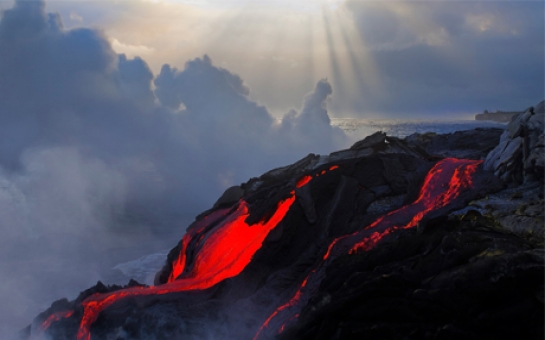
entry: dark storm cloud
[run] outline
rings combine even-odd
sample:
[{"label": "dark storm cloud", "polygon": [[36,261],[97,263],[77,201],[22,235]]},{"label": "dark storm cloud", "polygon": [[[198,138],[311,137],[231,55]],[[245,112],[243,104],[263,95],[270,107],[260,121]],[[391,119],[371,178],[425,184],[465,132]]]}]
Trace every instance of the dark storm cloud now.
[{"label": "dark storm cloud", "polygon": [[341,131],[330,126],[325,104],[332,90],[326,81],[319,82],[315,90],[307,96],[301,112],[291,111],[282,122],[276,122],[267,109],[248,99],[249,90],[238,76],[214,65],[208,56],[189,61],[181,71],[166,65],[155,79],[146,62],[139,58],[130,59],[115,53],[101,31],[89,29],[64,30],[60,16],[46,13],[44,1],[20,1],[11,9],[5,11],[0,21],[0,160],[0,276],[4,278],[0,294],[3,302],[0,311],[0,338],[9,328],[22,327],[21,318],[27,322],[55,298],[74,294],[100,277],[97,267],[105,250],[130,241],[124,233],[131,229],[154,231],[175,226],[183,230],[178,218],[183,213],[196,214],[209,207],[226,187],[243,182],[272,168],[290,163],[311,152],[324,153],[346,146],[347,140]]},{"label": "dark storm cloud", "polygon": [[384,96],[379,99],[364,95],[354,108],[361,112],[382,112],[406,117],[411,114],[437,114],[453,112],[471,112],[476,113],[485,109],[521,110],[542,100],[544,95],[544,2],[512,1],[492,2],[494,1],[470,2],[463,1],[389,2],[380,3],[350,0],[345,4],[352,12],[363,42],[370,51],[370,57],[374,62],[383,85]]}]

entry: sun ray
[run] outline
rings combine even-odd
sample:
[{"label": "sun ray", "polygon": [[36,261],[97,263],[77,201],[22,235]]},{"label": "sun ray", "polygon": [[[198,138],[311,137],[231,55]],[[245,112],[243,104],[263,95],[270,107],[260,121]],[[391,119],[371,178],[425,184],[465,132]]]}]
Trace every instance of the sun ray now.
[{"label": "sun ray", "polygon": [[342,98],[345,90],[344,85],[345,83],[343,74],[337,53],[337,49],[335,45],[335,40],[333,36],[331,24],[329,16],[330,14],[323,5],[322,7],[322,15],[323,27],[325,35],[328,53],[330,70],[332,73],[332,80],[336,89],[335,93],[333,94],[333,98]]},{"label": "sun ray", "polygon": [[336,20],[347,54],[347,63],[351,64],[351,69],[353,73],[354,88],[358,91],[357,95],[360,97],[372,96],[374,97],[379,96],[384,87],[380,76],[377,71],[378,69],[361,36],[357,33],[357,29],[351,16],[343,6],[335,12]]}]

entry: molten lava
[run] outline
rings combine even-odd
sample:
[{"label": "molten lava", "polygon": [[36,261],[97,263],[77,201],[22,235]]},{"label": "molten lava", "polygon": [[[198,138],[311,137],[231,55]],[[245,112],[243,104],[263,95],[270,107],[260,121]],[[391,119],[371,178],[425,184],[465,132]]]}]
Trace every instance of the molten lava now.
[{"label": "molten lava", "polygon": [[[171,263],[172,269],[166,284],[158,286],[144,287],[133,287],[103,294],[95,294],[82,301],[83,315],[77,335],[77,340],[90,340],[90,328],[102,311],[118,301],[131,297],[153,295],[159,295],[194,290],[201,290],[209,288],[223,280],[238,275],[250,262],[256,251],[260,249],[265,238],[282,220],[295,200],[295,191],[291,190],[289,198],[278,203],[276,210],[267,221],[261,221],[253,225],[248,225],[245,221],[249,214],[248,205],[245,201],[241,200],[236,210],[226,217],[231,209],[224,209],[216,210],[199,221],[183,236],[178,257]],[[72,315],[73,311],[52,314],[42,325],[44,332],[54,322]],[[312,181],[312,176],[305,175],[295,184],[298,189]],[[192,263],[187,263],[187,251],[191,243],[196,255]],[[336,170],[339,166],[332,166],[329,170]]]},{"label": "molten lava", "polygon": [[181,249],[177,259],[173,261],[172,266],[172,270],[166,283],[172,282],[184,271],[186,263],[186,255],[187,248],[189,244],[196,235],[201,234],[204,229],[209,225],[215,222],[228,213],[230,209],[219,209],[206,216],[201,220],[196,223],[183,237],[181,243]]},{"label": "molten lava", "polygon": [[385,230],[375,232],[369,237],[365,238],[353,246],[350,251],[350,255],[361,250],[367,250],[371,248],[381,239],[395,230],[415,227],[420,220],[429,212],[437,210],[446,206],[457,198],[463,189],[474,187],[471,176],[476,170],[481,161],[449,159],[445,159],[432,168],[425,179],[418,198],[412,203],[388,214],[378,219],[365,229],[376,228]]},{"label": "molten lava", "polygon": [[52,323],[55,322],[59,321],[63,319],[71,317],[74,313],[73,309],[66,311],[62,311],[51,314],[48,318],[41,323],[40,327],[38,332],[31,337],[31,339],[41,339],[44,331],[49,328]]},{"label": "molten lava", "polygon": [[[299,301],[302,295],[302,290],[306,285],[310,276],[309,274],[303,281],[293,297],[287,302],[276,309],[266,320],[262,325],[252,340],[257,340],[264,328],[268,327],[270,321],[278,314],[284,310],[291,307],[295,306]],[[296,314],[283,324],[280,328],[279,333],[283,331],[286,325],[291,321],[296,319],[300,314]],[[311,274],[315,272],[312,270]]]},{"label": "molten lava", "polygon": [[429,213],[445,207],[459,196],[463,190],[473,188],[472,176],[483,161],[461,160],[449,158],[440,161],[428,172],[417,199],[412,203],[380,217],[363,229],[352,234],[339,237],[333,240],[328,247],[320,263],[303,281],[293,297],[286,303],[277,308],[264,322],[254,337],[257,340],[270,325],[271,321],[283,313],[287,314],[277,323],[281,325],[277,334],[283,331],[288,323],[297,318],[298,314],[289,309],[299,309],[308,300],[309,292],[303,299],[303,291],[311,281],[313,287],[317,287],[327,264],[331,262],[334,258],[347,253],[351,254],[372,249],[382,238],[396,230],[412,228]]},{"label": "molten lava", "polygon": [[184,265],[184,271],[175,280],[161,286],[143,287],[134,287],[108,293],[92,295],[83,301],[84,313],[77,336],[77,340],[90,340],[90,327],[98,317],[100,312],[118,301],[129,297],[166,294],[192,290],[201,290],[209,288],[221,281],[239,274],[250,262],[255,253],[261,246],[265,238],[269,233],[284,217],[295,200],[293,195],[279,203],[275,212],[267,222],[262,221],[250,226],[245,221],[249,214],[247,202],[241,201],[236,211],[231,214],[214,229],[206,238],[195,258],[193,265],[190,270]]},{"label": "molten lava", "polygon": [[306,175],[299,180],[296,185],[297,188],[301,188],[302,187],[311,181],[312,177],[307,175]]},{"label": "molten lava", "polygon": [[[256,251],[260,249],[265,238],[283,219],[295,200],[295,192],[291,190],[290,197],[278,203],[276,210],[268,220],[249,225],[245,221],[249,214],[248,205],[244,200],[240,202],[237,209],[223,220],[230,209],[223,209],[215,211],[198,222],[182,237],[180,254],[172,264],[172,271],[166,284],[158,286],[144,287],[133,287],[103,294],[95,294],[82,301],[83,315],[77,335],[77,340],[90,340],[90,328],[102,311],[118,301],[131,297],[153,295],[159,295],[192,290],[201,290],[209,288],[223,280],[238,275],[250,262]],[[75,311],[66,311],[52,314],[42,323],[41,328],[44,332],[53,322],[72,316]],[[186,263],[187,257],[187,247],[196,236],[199,248],[191,267]],[[305,176],[297,183],[297,187],[302,187],[310,181],[313,177]],[[202,232],[215,222],[220,222],[210,231]]]}]

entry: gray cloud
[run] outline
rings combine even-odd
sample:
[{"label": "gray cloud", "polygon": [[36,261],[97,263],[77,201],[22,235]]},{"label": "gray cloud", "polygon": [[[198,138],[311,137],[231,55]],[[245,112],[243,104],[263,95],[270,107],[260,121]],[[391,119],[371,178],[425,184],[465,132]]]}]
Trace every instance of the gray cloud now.
[{"label": "gray cloud", "polygon": [[443,1],[378,3],[348,0],[345,5],[352,13],[362,40],[370,54],[384,87],[384,96],[376,97],[363,95],[354,105],[355,110],[361,112],[377,112],[401,117],[413,114],[424,115],[442,115],[454,112],[479,112],[485,109],[521,110],[542,100],[544,95],[544,4],[540,2],[514,1],[489,2]]},{"label": "gray cloud", "polygon": [[121,251],[137,240],[153,243],[153,235],[176,227],[179,238],[183,233],[184,214],[193,215],[207,209],[226,187],[240,183],[269,169],[290,163],[310,152],[325,153],[348,145],[347,137],[339,130],[330,126],[326,106],[332,88],[326,81],[321,81],[305,99],[301,112],[290,111],[280,123],[267,110],[249,99],[249,90],[240,77],[213,64],[208,56],[189,61],[181,71],[166,64],[155,78],[144,60],[115,54],[102,31],[91,29],[64,30],[60,15],[46,13],[44,2],[18,0],[13,8],[5,11],[0,21],[0,208],[0,276],[6,278],[0,288],[0,338],[15,327],[20,327],[55,298],[74,294],[102,276],[101,267],[109,261],[104,254],[113,249]]},{"label": "gray cloud", "polygon": [[333,129],[330,125],[330,120],[325,106],[328,98],[332,93],[332,86],[325,80],[320,80],[316,86],[314,92],[310,93],[305,97],[303,107],[300,114],[293,110],[285,116],[282,122],[282,129],[290,134],[286,136],[294,145],[307,144],[308,149],[314,148],[323,149],[327,149],[328,145],[342,145],[346,135],[337,129]]}]

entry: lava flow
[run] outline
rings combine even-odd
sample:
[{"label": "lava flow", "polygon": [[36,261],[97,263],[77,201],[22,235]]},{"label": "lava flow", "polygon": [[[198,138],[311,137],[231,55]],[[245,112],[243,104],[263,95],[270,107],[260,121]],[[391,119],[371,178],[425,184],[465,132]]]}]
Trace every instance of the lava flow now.
[{"label": "lava flow", "polygon": [[[465,160],[451,159],[442,160],[435,165],[429,172],[425,179],[417,199],[412,203],[388,214],[378,219],[365,229],[375,228],[383,230],[374,232],[370,237],[366,237],[351,248],[350,254],[363,250],[369,250],[382,238],[393,231],[399,229],[408,229],[416,226],[419,221],[428,213],[444,207],[455,200],[460,194],[463,189],[469,188],[473,187],[472,179],[471,175],[475,172],[482,161]],[[409,222],[405,222],[408,218]]]},{"label": "lava flow", "polygon": [[[276,210],[268,220],[249,225],[245,221],[249,214],[248,204],[244,200],[240,201],[236,210],[225,217],[230,209],[223,209],[215,211],[194,225],[182,239],[180,252],[178,258],[173,261],[171,273],[166,284],[158,286],[142,287],[133,287],[103,294],[95,294],[87,298],[82,302],[83,314],[77,335],[77,340],[90,340],[91,335],[90,328],[102,311],[118,301],[131,297],[166,294],[194,290],[201,290],[209,288],[223,280],[238,275],[250,262],[256,251],[260,249],[265,238],[282,220],[295,200],[295,194],[293,190],[290,197],[278,203]],[[187,255],[187,248],[190,243],[198,235],[199,248],[191,266],[186,265]],[[42,325],[43,332],[54,322],[72,315],[74,311],[64,311],[50,316]],[[299,188],[305,185],[311,180],[311,176],[305,176],[295,184]],[[202,232],[215,222],[219,222],[210,230]]]},{"label": "lava flow", "polygon": [[[305,287],[310,277],[315,271],[313,270],[310,275],[305,278],[297,290],[294,296],[287,302],[279,307],[267,318],[254,337],[253,340],[257,340],[261,334],[262,331],[269,325],[270,321],[276,317],[280,313],[285,310],[294,306],[299,302],[302,296],[302,291]],[[296,314],[292,317],[282,325],[278,333],[280,333],[284,330],[287,323],[296,319],[300,315]]]},{"label": "lava flow", "polygon": [[37,339],[41,338],[43,332],[54,322],[60,321],[60,320],[71,317],[74,313],[73,309],[66,311],[62,311],[51,314],[46,320],[42,322],[37,333],[32,336],[31,339]]},{"label": "lava flow", "polygon": [[382,238],[396,230],[412,228],[429,213],[445,207],[459,197],[462,191],[473,187],[472,176],[483,161],[463,160],[450,158],[439,161],[428,173],[420,190],[418,198],[412,203],[378,218],[372,223],[361,230],[354,233],[336,238],[332,241],[318,266],[307,275],[293,297],[286,303],[277,308],[265,321],[254,336],[254,340],[260,338],[264,331],[269,328],[272,320],[278,317],[280,326],[277,334],[281,332],[286,328],[286,324],[296,319],[298,314],[289,309],[300,309],[308,300],[310,293],[303,291],[310,286],[316,290],[328,264],[335,258],[344,254],[351,254],[372,249]]},{"label": "lava flow", "polygon": [[84,312],[77,335],[77,340],[90,340],[90,327],[98,317],[101,311],[118,301],[130,297],[152,295],[159,295],[192,290],[201,290],[206,289],[225,279],[238,275],[248,264],[257,250],[261,248],[262,243],[268,234],[284,217],[295,200],[293,193],[292,196],[280,202],[275,212],[270,219],[250,226],[245,221],[249,214],[247,202],[242,201],[237,210],[228,216],[205,240],[193,263],[191,270],[181,273],[177,279],[161,286],[143,287],[134,287],[108,293],[93,295],[83,301]]},{"label": "lava flow", "polygon": [[194,237],[199,234],[208,226],[223,217],[228,213],[230,209],[220,209],[213,212],[206,216],[201,220],[196,223],[183,237],[181,243],[181,249],[177,259],[173,261],[172,265],[172,269],[168,279],[167,283],[173,282],[178,276],[184,272],[186,261],[187,253],[186,255],[187,248],[189,244]]},{"label": "lava flow", "polygon": [[299,188],[303,187],[305,185],[311,181],[312,179],[312,177],[307,175],[305,176],[304,176],[296,183],[296,187]]}]

